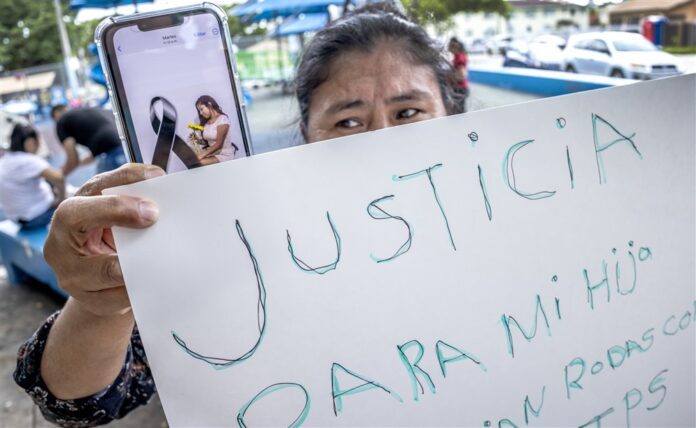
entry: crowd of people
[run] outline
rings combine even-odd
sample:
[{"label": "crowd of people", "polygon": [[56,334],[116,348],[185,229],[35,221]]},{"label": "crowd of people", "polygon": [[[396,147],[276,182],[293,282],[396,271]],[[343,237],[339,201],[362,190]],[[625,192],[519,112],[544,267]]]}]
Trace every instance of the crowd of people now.
[{"label": "crowd of people", "polygon": [[[12,150],[0,163],[0,172],[22,182],[13,190],[0,178],[2,205],[17,203],[16,192],[36,189],[31,209],[6,210],[14,219],[30,223],[53,219],[45,247],[45,258],[52,267],[61,286],[70,296],[62,310],[51,316],[19,350],[15,380],[35,401],[46,418],[64,426],[92,426],[120,418],[149,399],[155,391],[155,386],[131,311],[110,228],[115,225],[133,228],[147,228],[157,220],[159,209],[148,201],[118,196],[101,196],[102,189],[136,182],[161,175],[165,172],[153,165],[131,164],[109,171],[124,162],[110,113],[89,109],[67,111],[60,106],[52,111],[57,133],[67,152],[67,162],[60,171],[50,167],[35,155],[36,132],[28,127],[17,127],[16,146],[14,132]],[[300,115],[300,132],[307,143],[465,112],[468,93],[466,53],[461,42],[452,38],[448,47],[454,58],[450,60],[438,42],[429,37],[423,29],[388,4],[372,4],[339,18],[317,33],[308,44],[298,65],[295,86]],[[208,98],[196,103],[201,123],[215,128],[204,132],[216,144],[198,158],[203,162],[214,162],[234,148],[212,131],[225,133],[224,113]],[[100,171],[108,171],[94,177],[77,192],[77,197],[63,200],[63,177],[79,164],[75,145],[85,145],[100,163]]]}]

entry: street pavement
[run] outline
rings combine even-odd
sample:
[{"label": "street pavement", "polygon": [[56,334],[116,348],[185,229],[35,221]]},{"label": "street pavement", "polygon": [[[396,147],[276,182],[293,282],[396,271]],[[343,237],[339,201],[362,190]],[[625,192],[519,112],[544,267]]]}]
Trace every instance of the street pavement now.
[{"label": "street pavement", "polygon": [[696,55],[682,55],[678,56],[679,59],[685,68],[685,72],[688,73],[696,73]]},{"label": "street pavement", "polygon": [[[18,286],[9,286],[5,268],[0,265],[0,428],[46,428],[55,426],[45,420],[30,398],[13,382],[12,375],[16,362],[16,352],[19,347],[49,315],[59,309],[63,303],[62,298],[48,291],[48,288],[39,284],[25,284]],[[124,418],[109,425],[121,428],[166,428],[167,424],[158,397],[155,395],[151,403],[134,411]]]},{"label": "street pavement", "polygon": [[[39,284],[9,285],[5,269],[0,264],[0,428],[48,427],[52,425],[45,421],[31,400],[10,378],[16,362],[16,351],[23,341],[33,333],[46,317],[61,307],[63,300]],[[247,109],[255,154],[262,153],[302,144],[302,138],[299,132],[299,115],[296,102],[293,96],[281,94],[279,86],[252,90],[253,104]],[[519,93],[482,85],[472,84],[467,110],[473,111],[539,99],[534,95]],[[134,411],[126,417],[109,425],[116,427],[167,427],[159,399],[155,396],[150,404]],[[472,66],[496,66],[502,63],[501,56],[471,55],[470,62]],[[52,152],[60,151],[51,122],[39,126]],[[71,184],[78,186],[92,174],[93,168],[84,167],[67,179]],[[696,72],[696,55],[687,55],[679,57],[688,72]]]},{"label": "street pavement", "polygon": [[[0,374],[0,428],[48,427],[52,425],[45,421],[36,407],[27,395],[10,378],[16,362],[16,351],[23,341],[32,334],[45,318],[62,306],[62,300],[39,284],[27,284],[19,286],[9,286],[4,268],[0,265]],[[255,153],[262,153],[302,144],[302,139],[299,131],[299,114],[294,96],[282,95],[278,86],[251,91],[254,101],[247,111]],[[472,85],[469,106],[470,111],[532,100],[538,97],[479,85]],[[166,421],[159,401],[156,396],[151,403],[134,411],[122,420],[114,422],[109,426],[120,427],[167,427]],[[72,184],[78,185],[85,179],[83,171],[69,178]],[[47,124],[43,130],[51,139],[52,128]]]},{"label": "street pavement", "polygon": [[[61,298],[49,292],[47,288],[38,284],[9,285],[5,269],[0,267],[0,428],[50,427],[31,400],[13,381],[11,376],[16,362],[16,352],[23,341],[33,333],[46,317],[61,307],[63,302]],[[302,139],[298,131],[299,116],[295,100],[292,96],[282,95],[279,87],[271,87],[253,91],[254,102],[247,111],[256,153],[261,153],[301,144]],[[472,85],[469,106],[470,111],[532,100],[538,97],[479,85]],[[161,428],[167,425],[159,400],[156,396],[151,403],[134,411],[123,419],[109,425],[116,427]],[[71,182],[77,185],[86,178],[71,177]],[[49,134],[53,130],[48,124],[44,131]]]},{"label": "street pavement", "polygon": [[[252,91],[253,103],[248,109],[248,118],[252,136],[252,140],[255,153],[258,154],[302,144],[303,140],[299,128],[299,112],[295,98],[290,95],[282,95],[279,87],[270,87]],[[473,111],[534,100],[539,98],[539,96],[511,91],[485,85],[471,84],[470,90],[471,94],[467,103],[469,111]]]},{"label": "street pavement", "polygon": [[[502,66],[503,61],[503,57],[500,55],[474,54],[469,56],[469,61],[471,66],[490,67]],[[696,73],[696,55],[691,54],[687,55],[674,55],[684,68],[684,73]]]}]

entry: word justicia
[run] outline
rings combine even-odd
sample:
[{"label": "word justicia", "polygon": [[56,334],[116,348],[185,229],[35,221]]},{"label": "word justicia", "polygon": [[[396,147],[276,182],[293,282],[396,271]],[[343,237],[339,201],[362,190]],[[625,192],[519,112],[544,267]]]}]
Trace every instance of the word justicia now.
[{"label": "word justicia", "polygon": [[[235,223],[237,233],[253,266],[257,296],[257,317],[258,335],[253,345],[246,352],[234,356],[216,357],[190,348],[182,334],[171,331],[172,338],[186,354],[216,369],[227,369],[251,358],[261,346],[268,327],[266,307],[266,288],[258,259],[239,219]],[[592,122],[594,141],[594,151],[600,185],[606,183],[606,174],[602,157],[608,149],[621,145],[628,148],[628,153],[635,158],[643,159],[635,141],[635,134],[623,133],[609,122],[598,115],[592,114]],[[343,397],[379,388],[396,401],[403,402],[401,396],[386,386],[351,370],[338,363],[334,363],[331,368],[331,386],[333,398],[334,412],[337,416],[342,410]],[[411,250],[413,243],[413,229],[406,216],[396,215],[387,206],[398,197],[394,194],[388,194],[366,202],[365,209],[366,215],[375,220],[389,220],[399,223],[403,229],[403,240],[388,253],[379,255],[369,254],[370,259],[379,264],[395,260]],[[437,184],[437,173],[446,167],[440,162],[417,171],[391,176],[394,182],[411,182],[415,185],[428,186],[442,226],[442,231],[453,251],[457,251],[457,245],[445,207],[441,200]],[[335,247],[335,255],[329,260],[319,263],[310,262],[296,251],[291,231],[286,228],[287,252],[294,265],[308,274],[325,275],[338,269],[342,256],[343,247],[340,232],[340,224],[335,221],[330,212],[326,210],[325,215]],[[550,198],[556,194],[556,190],[525,191],[520,188],[515,170],[515,155],[535,141],[527,140],[510,145],[502,160],[502,178],[508,189],[519,197],[532,201]],[[399,356],[412,381],[415,401],[418,396],[417,384],[423,390],[423,382],[433,393],[435,389],[431,376],[418,366],[425,350],[423,345],[415,339],[398,346]],[[309,414],[310,395],[303,385],[292,382],[279,382],[263,389],[240,409],[238,417],[239,426],[245,426],[244,417],[248,409],[264,397],[275,392],[288,389],[297,391],[305,397],[305,406],[290,426],[300,425]],[[469,361],[485,372],[486,365],[475,354],[438,339],[434,344],[434,350],[442,376],[446,377],[447,365],[459,361]],[[493,220],[493,209],[486,187],[486,174],[479,163],[477,169],[483,204],[488,220]],[[570,152],[566,145],[565,157],[571,188],[574,188],[575,177]],[[345,389],[340,386],[339,375],[352,377],[359,385]],[[613,140],[606,142],[600,141],[598,130],[600,126],[614,133]],[[418,355],[415,359],[407,357],[408,350],[416,350]],[[512,350],[511,336],[508,321],[507,340]],[[565,126],[566,120],[557,119],[558,127]],[[589,295],[600,286],[591,287],[588,281]],[[648,247],[642,247],[640,251],[649,251]],[[479,141],[478,135],[472,142]],[[558,310],[558,298],[555,306]]]}]

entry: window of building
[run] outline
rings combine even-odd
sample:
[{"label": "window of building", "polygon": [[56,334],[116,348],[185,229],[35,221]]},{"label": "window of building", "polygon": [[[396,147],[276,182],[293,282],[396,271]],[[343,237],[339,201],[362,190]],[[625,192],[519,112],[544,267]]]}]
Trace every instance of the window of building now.
[{"label": "window of building", "polygon": [[537,11],[535,8],[528,8],[525,12],[526,16],[529,17],[533,17],[536,15]]}]

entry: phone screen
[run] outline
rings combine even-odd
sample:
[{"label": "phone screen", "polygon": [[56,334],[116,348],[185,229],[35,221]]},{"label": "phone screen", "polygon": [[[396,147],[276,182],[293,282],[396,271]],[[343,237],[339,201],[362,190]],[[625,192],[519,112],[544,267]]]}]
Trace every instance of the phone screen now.
[{"label": "phone screen", "polygon": [[136,162],[156,164],[170,173],[248,156],[249,148],[242,121],[243,117],[234,87],[234,79],[227,58],[230,54],[217,16],[212,13],[199,12],[176,15],[164,25],[152,25],[147,22],[163,22],[145,19],[117,25],[107,36],[107,48],[110,66],[113,74],[120,107],[131,147],[131,155]]}]

